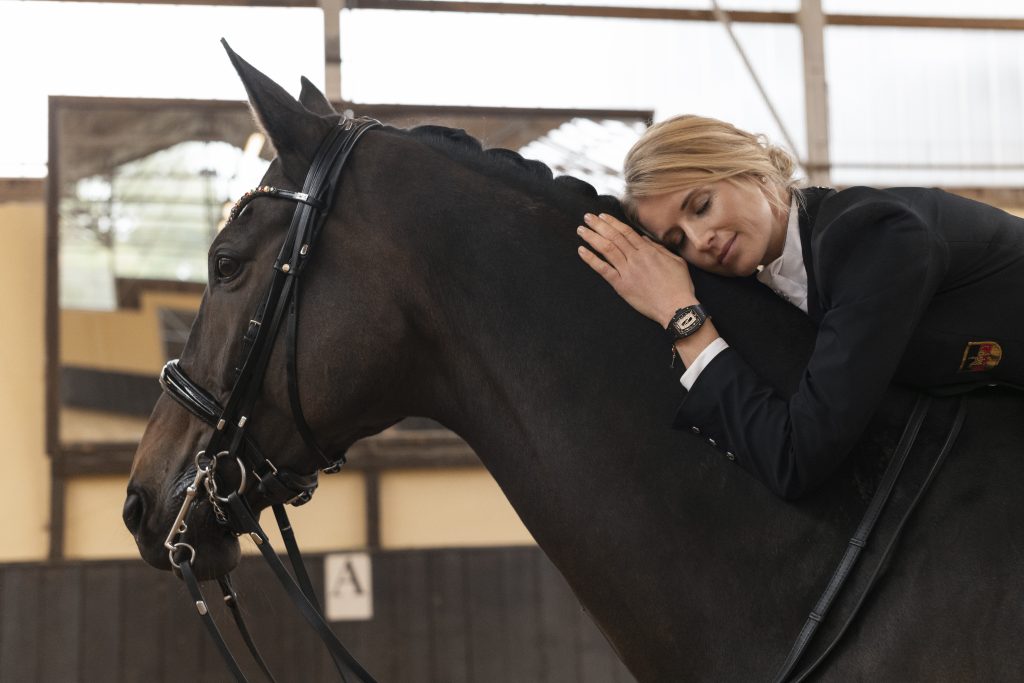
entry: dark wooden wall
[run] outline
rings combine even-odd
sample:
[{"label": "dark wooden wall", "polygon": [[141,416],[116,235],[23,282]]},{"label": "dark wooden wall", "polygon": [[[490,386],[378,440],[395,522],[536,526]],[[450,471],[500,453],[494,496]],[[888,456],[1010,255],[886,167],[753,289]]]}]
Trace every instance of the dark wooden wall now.
[{"label": "dark wooden wall", "polygon": [[[334,623],[335,632],[380,683],[433,682],[627,683],[633,681],[549,561],[535,548],[402,550],[372,553],[375,615],[371,621]],[[205,633],[182,584],[167,574],[150,569],[141,560],[10,565],[0,566],[0,681],[14,683],[132,683],[227,682],[231,678]],[[259,558],[247,558],[234,577],[255,637],[281,683],[339,680],[313,631],[307,628]],[[253,682],[263,680],[246,655],[220,602],[215,584],[207,592],[214,613]],[[315,586],[322,590],[323,555],[310,555],[307,561]]]}]

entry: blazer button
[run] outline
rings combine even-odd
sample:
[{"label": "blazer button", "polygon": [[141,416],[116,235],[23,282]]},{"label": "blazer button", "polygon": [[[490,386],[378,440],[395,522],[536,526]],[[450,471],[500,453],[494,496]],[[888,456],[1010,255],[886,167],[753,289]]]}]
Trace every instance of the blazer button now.
[{"label": "blazer button", "polygon": [[731,461],[735,461],[735,455],[731,452],[726,452],[726,458]]},{"label": "blazer button", "polygon": [[716,447],[717,445],[716,441],[712,438],[708,438],[707,441],[711,446]]},{"label": "blazer button", "polygon": [[691,429],[691,431],[695,434],[699,435],[701,433],[699,428],[696,426],[692,426]]}]

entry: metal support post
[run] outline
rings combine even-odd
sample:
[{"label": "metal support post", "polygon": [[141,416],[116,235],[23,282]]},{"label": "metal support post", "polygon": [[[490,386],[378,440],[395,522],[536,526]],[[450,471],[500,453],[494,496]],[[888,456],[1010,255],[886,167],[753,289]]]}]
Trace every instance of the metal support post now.
[{"label": "metal support post", "polygon": [[794,143],[793,139],[773,104],[745,51],[735,35],[728,14],[722,10],[716,0],[712,0],[712,13],[726,31],[728,36],[736,49],[751,78],[761,95],[771,115],[779,128],[781,133],[790,149],[795,156],[798,149]]},{"label": "metal support post", "polygon": [[808,151],[806,167],[809,182],[813,185],[827,186],[831,184],[831,166],[829,144],[829,125],[827,85],[825,76],[824,37],[825,18],[821,6],[821,0],[802,0],[797,17],[802,34],[805,90],[805,105]]},{"label": "metal support post", "polygon": [[333,102],[340,102],[342,98],[341,83],[340,17],[340,13],[344,6],[344,0],[318,0],[324,16],[325,91],[327,98]]}]

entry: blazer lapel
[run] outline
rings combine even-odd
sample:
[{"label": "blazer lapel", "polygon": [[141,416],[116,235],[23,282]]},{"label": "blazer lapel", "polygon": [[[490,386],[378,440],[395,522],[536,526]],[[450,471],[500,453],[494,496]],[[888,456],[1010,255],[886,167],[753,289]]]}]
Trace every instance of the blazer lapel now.
[{"label": "blazer lapel", "polygon": [[822,314],[819,301],[814,269],[813,255],[811,249],[811,241],[814,230],[815,222],[821,202],[829,196],[837,192],[832,188],[812,187],[798,190],[802,197],[803,201],[798,203],[799,211],[798,215],[802,254],[804,265],[807,275],[807,295],[808,315],[816,322],[820,322]]}]

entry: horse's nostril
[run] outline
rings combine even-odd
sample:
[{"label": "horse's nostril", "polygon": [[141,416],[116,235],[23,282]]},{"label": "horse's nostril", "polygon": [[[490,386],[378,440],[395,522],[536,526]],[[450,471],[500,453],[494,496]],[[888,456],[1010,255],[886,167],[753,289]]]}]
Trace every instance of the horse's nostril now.
[{"label": "horse's nostril", "polygon": [[124,505],[122,517],[125,524],[128,529],[133,535],[137,534],[145,515],[145,502],[142,496],[134,492],[129,492]]}]

